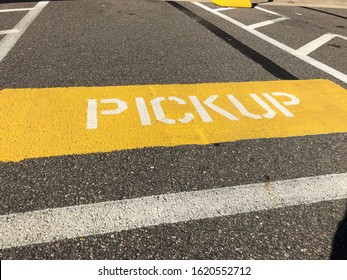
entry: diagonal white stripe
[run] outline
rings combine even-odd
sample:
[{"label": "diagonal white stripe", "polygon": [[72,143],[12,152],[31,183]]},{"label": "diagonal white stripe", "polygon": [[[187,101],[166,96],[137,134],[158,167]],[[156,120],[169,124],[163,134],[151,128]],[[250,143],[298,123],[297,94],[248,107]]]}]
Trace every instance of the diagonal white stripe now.
[{"label": "diagonal white stripe", "polygon": [[14,9],[4,9],[0,10],[0,13],[14,12],[29,11],[35,9],[33,8],[18,8]]},{"label": "diagonal white stripe", "polygon": [[20,31],[16,29],[11,29],[9,30],[0,30],[0,35],[9,34],[16,33]]},{"label": "diagonal white stripe", "polygon": [[254,29],[250,28],[246,25],[238,21],[208,7],[198,2],[194,2],[192,3],[210,12],[243,29],[263,40],[296,57],[307,63],[345,83],[347,83],[347,75],[327,65],[308,56],[304,55],[296,50],[258,31]]},{"label": "diagonal white stripe", "polygon": [[220,8],[214,9],[213,10],[221,12],[219,11],[223,11],[232,10],[236,8],[225,7],[224,8]]},{"label": "diagonal white stripe", "polygon": [[304,55],[309,55],[309,54],[317,49],[331,40],[335,38],[340,38],[346,40],[347,40],[347,37],[341,35],[329,33],[327,33],[312,41],[298,49],[297,48],[297,52],[301,53]]},{"label": "diagonal white stripe", "polygon": [[50,209],[0,216],[0,249],[18,246],[41,243],[70,238],[114,232],[169,223],[174,223],[236,214],[303,204],[307,204],[347,198],[347,173],[328,175],[265,183],[252,184],[234,187],[221,188],[190,192],[186,192],[144,197],[139,198],[60,208]]},{"label": "diagonal white stripe", "polygon": [[255,8],[264,12],[275,15],[279,16],[284,17],[284,16],[276,12],[269,10],[266,9],[258,6],[255,7]]},{"label": "diagonal white stripe", "polygon": [[50,2],[48,1],[41,1],[36,4],[34,8],[29,11],[20,21],[14,28],[15,29],[19,30],[19,32],[7,34],[0,42],[0,62],[5,58],[8,53],[16,43],[22,35],[34,20],[45,6]]},{"label": "diagonal white stripe", "polygon": [[274,19],[261,22],[246,26],[249,27],[247,28],[254,29],[266,26],[282,21],[289,19],[285,17],[280,17],[282,18],[278,18]]}]

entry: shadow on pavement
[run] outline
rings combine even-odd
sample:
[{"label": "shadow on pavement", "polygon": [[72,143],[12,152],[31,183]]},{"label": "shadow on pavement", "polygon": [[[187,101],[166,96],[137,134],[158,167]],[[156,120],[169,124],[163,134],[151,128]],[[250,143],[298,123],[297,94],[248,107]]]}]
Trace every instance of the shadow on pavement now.
[{"label": "shadow on pavement", "polygon": [[347,260],[347,208],[346,206],[346,211],[344,219],[340,222],[337,230],[334,237],[332,250],[331,257],[332,260]]},{"label": "shadow on pavement", "polygon": [[273,2],[273,0],[262,0],[258,1],[251,1],[252,3],[252,8],[253,8],[259,5],[260,4],[266,3]]}]

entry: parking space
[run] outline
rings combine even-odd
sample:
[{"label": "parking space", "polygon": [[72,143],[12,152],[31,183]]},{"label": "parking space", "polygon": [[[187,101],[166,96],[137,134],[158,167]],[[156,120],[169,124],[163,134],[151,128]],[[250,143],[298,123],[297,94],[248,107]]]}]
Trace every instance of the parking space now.
[{"label": "parking space", "polygon": [[[347,37],[338,33],[336,34],[331,32],[329,28],[319,26],[319,24],[313,25],[297,18],[293,20],[285,15],[271,10],[260,7],[255,7],[256,10],[259,10],[268,14],[277,16],[278,18],[264,21],[260,20],[258,23],[246,24],[233,18],[225,13],[231,13],[238,9],[226,10],[220,10],[217,5],[213,7],[201,3],[195,2],[194,4],[205,10],[250,33],[278,48],[313,66],[345,83],[347,82],[347,75],[330,66],[310,57],[310,53],[317,49],[334,38],[337,37],[347,41]],[[340,23],[334,22],[334,29],[341,29],[335,26],[342,26],[341,19],[335,17],[334,21],[340,20]],[[294,12],[298,17],[303,15],[299,12]],[[301,8],[293,8],[300,11]],[[257,17],[256,13],[251,17]]]},{"label": "parking space", "polygon": [[345,24],[347,17],[343,16],[343,10],[327,9],[328,15],[328,19],[326,13],[316,9],[312,10],[302,7],[293,8],[285,10],[275,7],[271,10],[279,12],[285,12],[290,19],[289,21],[281,23],[275,28],[283,31],[282,36],[278,36],[279,33],[269,26],[261,29],[261,31],[268,35],[280,40],[293,47],[298,48],[299,51],[306,51],[305,54],[343,73],[347,72],[346,63],[341,63],[344,57],[347,57],[347,28]]},{"label": "parking space", "polygon": [[[165,2],[154,2],[150,5],[137,0],[130,3],[121,2],[117,5],[111,2],[107,6],[98,1],[88,1],[88,6],[79,1],[53,1],[47,6],[19,41],[17,46],[2,63],[3,71],[2,83],[5,88],[22,87],[44,87],[112,85],[217,82],[279,79],[276,75],[281,75],[281,71],[278,67],[269,73],[257,62],[270,60],[264,57],[254,56],[256,61],[236,55],[240,52],[229,46],[213,34]],[[64,13],[64,22],[60,19]],[[15,66],[16,74],[12,73]],[[290,75],[280,76],[290,78]]]},{"label": "parking space", "polygon": [[[69,259],[74,258],[202,258],[236,258],[325,259],[330,258],[336,239],[335,232],[346,211],[347,158],[346,123],[346,41],[345,11],[332,9],[315,10],[299,7],[259,5],[252,9],[236,9],[222,8],[206,2],[78,0],[0,4],[0,29],[4,30],[19,29],[14,33],[0,34],[0,101],[2,108],[0,117],[0,153],[0,212],[1,258]],[[1,11],[1,10],[35,8],[34,10]]]},{"label": "parking space", "polygon": [[345,63],[341,63],[347,56],[347,40],[340,38],[336,38],[335,36],[335,38],[331,40],[324,45],[317,49],[311,53],[310,52],[310,56],[318,60],[319,60],[328,65],[330,65],[336,69],[344,73],[347,73],[347,64]]},{"label": "parking space", "polygon": [[314,40],[325,33],[319,26],[313,26],[309,27],[305,24],[301,24],[301,23],[294,19],[288,19],[288,20],[281,22],[276,23],[276,27],[274,26],[267,26],[261,27],[257,30],[276,40],[277,40],[293,49],[298,49],[301,47]]},{"label": "parking space", "polygon": [[[274,12],[270,12],[270,10],[258,6],[253,9],[237,9],[219,10],[216,6],[212,8],[215,9],[225,15],[229,16],[234,19],[248,26],[250,26],[254,24],[265,23],[265,22],[271,24],[271,23],[267,21],[271,21],[284,20],[288,19],[286,17],[280,14]],[[258,28],[261,26],[257,27]]]}]

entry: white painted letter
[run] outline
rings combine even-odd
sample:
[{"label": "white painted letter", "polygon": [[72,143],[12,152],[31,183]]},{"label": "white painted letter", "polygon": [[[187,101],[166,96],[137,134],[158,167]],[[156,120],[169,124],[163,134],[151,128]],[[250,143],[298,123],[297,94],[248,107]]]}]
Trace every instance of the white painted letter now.
[{"label": "white painted letter", "polygon": [[143,98],[141,97],[139,98],[135,98],[135,99],[137,106],[141,121],[142,125],[151,125],[151,122],[148,110],[145,102]]},{"label": "white painted letter", "polygon": [[227,95],[227,96],[229,99],[236,107],[241,113],[243,115],[247,117],[249,117],[255,119],[259,119],[263,118],[259,115],[253,114],[248,111],[241,103],[241,102],[232,95]]},{"label": "white painted letter", "polygon": [[259,97],[255,94],[250,94],[251,97],[262,107],[267,111],[263,116],[270,119],[275,117],[276,113],[272,108]]},{"label": "white painted letter", "polygon": [[212,95],[204,101],[204,104],[209,107],[213,110],[225,117],[229,119],[229,120],[236,121],[238,120],[238,118],[226,111],[216,105],[213,104],[213,100],[214,101],[217,99],[218,95]]},{"label": "white painted letter", "polygon": [[[152,106],[157,120],[168,124],[174,124],[177,122],[173,119],[166,118],[160,103],[166,99],[163,97],[157,97],[150,102]],[[191,113],[186,113],[184,118],[180,118],[179,121],[182,123],[187,123],[191,121],[194,117]],[[169,96],[168,100],[177,102],[177,103],[181,105],[186,104],[184,100],[174,96]]]},{"label": "white painted letter", "polygon": [[239,119],[230,113],[217,106],[214,104],[213,103],[218,97],[218,95],[212,95],[203,102],[206,105],[218,113],[231,120],[237,120]]},{"label": "white painted letter", "polygon": [[[227,118],[231,120],[238,120],[238,118],[221,108],[214,104],[213,103],[218,97],[218,95],[212,95],[203,102],[206,106]],[[213,122],[213,120],[197,98],[196,96],[189,96],[190,99],[193,104],[197,110],[197,111],[204,122]]]},{"label": "white painted letter", "polygon": [[[284,107],[275,99],[270,95],[267,93],[263,93],[264,96],[276,107],[287,117],[294,117],[294,115]],[[283,101],[282,103],[285,105],[298,105],[300,102],[300,100],[296,97],[293,95],[287,93],[281,92],[273,92],[272,95],[277,96],[285,96],[291,99],[288,101]]]},{"label": "white painted letter", "polygon": [[196,109],[201,118],[202,118],[203,122],[213,122],[212,118],[210,116],[206,110],[202,105],[199,100],[198,100],[196,96],[189,96],[190,99],[192,103]]},{"label": "white painted letter", "polygon": [[158,97],[150,101],[152,106],[157,120],[164,123],[169,124],[175,124],[176,122],[175,120],[166,118],[160,103],[166,99],[163,97]]},{"label": "white painted letter", "polygon": [[[182,123],[187,123],[191,121],[194,117],[191,113],[185,113],[185,117],[184,118],[180,118],[179,121]],[[170,96],[168,99],[171,101],[175,101],[179,104],[183,105],[187,103],[182,99],[174,96]]]},{"label": "white painted letter", "polygon": [[96,129],[98,125],[97,108],[97,100],[95,99],[88,99],[87,117],[87,129]]},{"label": "white painted letter", "polygon": [[103,99],[102,98],[101,103],[105,104],[114,103],[118,105],[118,108],[113,110],[102,110],[101,113],[102,115],[106,115],[119,114],[127,109],[127,103],[124,101],[117,99]]},{"label": "white painted letter", "polygon": [[[87,118],[87,129],[97,129],[98,127],[97,103],[97,99],[88,99]],[[124,101],[116,99],[103,99],[102,98],[101,103],[116,103],[118,106],[118,108],[114,110],[102,110],[101,113],[102,115],[119,114],[127,109],[127,105]]]}]

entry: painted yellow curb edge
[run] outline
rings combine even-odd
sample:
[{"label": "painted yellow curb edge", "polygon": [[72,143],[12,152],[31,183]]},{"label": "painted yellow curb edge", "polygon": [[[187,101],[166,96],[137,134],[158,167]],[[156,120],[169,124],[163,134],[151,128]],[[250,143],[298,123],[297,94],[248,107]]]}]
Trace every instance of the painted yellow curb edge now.
[{"label": "painted yellow curb edge", "polygon": [[251,4],[250,0],[211,0],[211,2],[220,6],[227,7],[236,7],[247,8],[251,8],[252,6],[252,2]]}]

